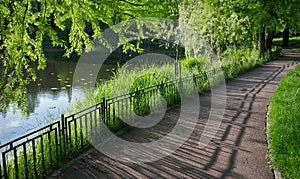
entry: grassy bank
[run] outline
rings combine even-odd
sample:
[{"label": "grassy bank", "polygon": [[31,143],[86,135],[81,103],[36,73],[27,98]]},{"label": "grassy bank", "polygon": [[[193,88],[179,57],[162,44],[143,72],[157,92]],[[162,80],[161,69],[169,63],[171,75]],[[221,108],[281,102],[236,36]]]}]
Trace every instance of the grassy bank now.
[{"label": "grassy bank", "polygon": [[295,69],[288,74],[280,83],[279,87],[270,101],[269,111],[270,125],[268,131],[269,135],[270,145],[269,150],[272,157],[272,166],[280,170],[284,178],[300,178],[300,134],[299,132],[300,126],[300,66],[299,64]]},{"label": "grassy bank", "polygon": [[[103,97],[108,98],[134,91],[136,88],[140,89],[163,82],[169,81],[174,79],[174,64],[148,65],[143,65],[137,68],[136,67],[132,68],[125,64],[117,73],[112,80],[97,85],[96,90],[88,93],[85,100],[79,102],[73,107],[72,112],[74,112],[101,101]],[[192,58],[194,57],[186,58],[181,60],[182,68],[182,78],[189,76],[200,74],[204,74],[209,71],[218,68],[223,70],[225,79],[229,80],[253,68],[262,64],[271,58],[269,54],[264,57],[259,57],[257,50],[243,49],[237,49],[233,48],[228,50],[222,54],[221,60],[215,61],[212,65],[207,58]],[[209,90],[208,80],[202,82],[204,86],[198,92],[200,93]]]},{"label": "grassy bank", "polygon": [[[175,71],[174,64],[165,63],[157,65],[150,65],[146,64],[135,67],[126,64],[117,70],[117,74],[110,80],[104,83],[97,84],[96,90],[92,91],[88,91],[85,99],[77,102],[72,107],[70,114],[100,102],[103,98],[108,99],[113,97],[135,92],[137,90],[161,84],[170,81],[175,80],[174,75]],[[257,50],[232,48],[223,53],[220,59],[215,61],[211,64],[210,60],[206,57],[196,58],[191,57],[180,60],[182,65],[181,76],[183,78],[200,75],[201,79],[198,77],[198,82],[194,81],[197,89],[197,93],[201,94],[210,90],[211,86],[214,86],[218,84],[210,84],[209,80],[207,77],[208,73],[216,69],[221,69],[223,72],[225,80],[230,80],[239,75],[264,63],[270,59],[272,55],[267,55],[263,57],[259,57]],[[120,111],[120,113],[125,111],[129,114],[121,114],[124,115],[130,115],[130,112],[133,111],[140,116],[144,116],[149,114],[151,108],[154,109],[161,105],[155,103],[151,103],[156,106],[149,106],[151,96],[144,96],[142,100],[137,104],[132,105],[128,102],[124,103],[123,107],[129,108]],[[174,98],[178,98],[179,93],[172,91],[165,91],[163,95],[169,107],[176,105],[179,101],[173,100]],[[189,83],[183,83],[183,92],[186,97],[193,93],[193,84]],[[124,123],[119,123],[120,119],[118,119],[115,123],[110,125],[110,130],[117,132],[124,129]],[[118,116],[118,112],[116,110],[109,112],[117,116]]]}]

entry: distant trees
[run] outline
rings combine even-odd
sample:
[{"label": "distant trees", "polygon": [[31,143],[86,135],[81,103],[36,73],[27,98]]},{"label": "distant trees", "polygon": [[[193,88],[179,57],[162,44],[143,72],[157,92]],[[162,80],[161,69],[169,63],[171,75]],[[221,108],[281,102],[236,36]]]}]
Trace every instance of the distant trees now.
[{"label": "distant trees", "polygon": [[210,43],[214,47],[216,51],[220,52],[228,46],[235,46],[239,47],[243,46],[250,47],[257,47],[261,55],[271,50],[272,46],[273,33],[284,30],[284,38],[285,46],[288,38],[288,29],[292,28],[299,31],[300,7],[300,0],[284,0],[280,1],[266,0],[251,1],[247,0],[234,0],[230,1],[210,0],[186,0],[184,6],[181,6],[180,19],[187,22],[200,32]]}]

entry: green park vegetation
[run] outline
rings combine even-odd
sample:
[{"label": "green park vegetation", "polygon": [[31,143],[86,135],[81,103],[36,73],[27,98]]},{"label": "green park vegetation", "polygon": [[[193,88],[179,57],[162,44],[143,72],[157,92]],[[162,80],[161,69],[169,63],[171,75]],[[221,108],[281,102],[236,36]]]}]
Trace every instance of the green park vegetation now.
[{"label": "green park vegetation", "polygon": [[[130,19],[148,17],[165,18],[179,21],[179,29],[184,29],[188,26],[193,29],[213,48],[217,55],[221,55],[227,49],[233,47],[241,49],[257,49],[261,55],[271,51],[272,47],[272,38],[277,31],[283,31],[284,42],[288,38],[289,32],[299,32],[299,0],[270,1],[230,1],[223,2],[211,0],[207,1],[200,0],[194,1],[185,0],[183,1],[169,0],[162,2],[157,0],[151,1],[124,0],[120,1],[103,1],[99,2],[92,0],[72,2],[68,0],[35,1],[37,0],[18,1],[14,2],[5,0],[0,4],[0,48],[1,52],[0,56],[3,69],[0,84],[2,94],[0,98],[2,110],[12,102],[22,107],[26,113],[28,103],[26,85],[37,79],[36,71],[45,69],[47,59],[45,58],[44,49],[51,46],[63,48],[67,57],[75,53],[80,55],[84,50],[89,51],[93,50],[92,40],[96,38],[102,39],[101,35],[103,30]],[[194,45],[193,36],[186,34],[182,42],[188,55],[193,49],[186,44]],[[136,51],[141,50],[127,41],[123,47]],[[142,39],[143,35],[141,28],[137,39]],[[149,26],[155,31],[161,29],[156,26]]]},{"label": "green park vegetation", "polygon": [[[125,63],[124,67],[118,69],[116,75],[110,80],[103,83],[99,83],[94,91],[88,91],[85,100],[79,101],[73,106],[72,113],[97,103],[103,99],[101,98],[109,98],[132,92],[134,92],[137,88],[140,89],[146,88],[150,86],[157,85],[170,81],[175,80],[174,73],[175,75],[174,64],[167,63],[159,66],[155,65],[145,65],[138,68],[129,68]],[[203,74],[201,75],[206,76],[208,72],[218,68],[223,70],[225,80],[229,80],[237,76],[242,73],[262,64],[271,58],[270,54],[263,57],[259,57],[259,53],[255,50],[241,49],[233,48],[226,50],[223,54],[222,59],[210,65],[210,60],[206,57],[199,58],[191,57],[185,58],[180,61],[182,65],[182,69],[181,78],[190,77],[188,76]],[[207,78],[202,83],[203,86],[199,87],[198,93],[202,93],[210,89],[210,85]],[[274,52],[273,54],[279,52]]]},{"label": "green park vegetation", "polygon": [[[266,55],[261,58],[259,54],[256,50],[238,49],[229,49],[223,53],[222,59],[218,63],[210,64],[210,60],[206,57],[198,58],[191,57],[180,60],[182,67],[181,77],[182,77],[184,91],[179,95],[178,91],[156,91],[156,93],[163,94],[168,106],[171,107],[178,104],[179,100],[173,100],[180,98],[181,95],[185,95],[185,97],[195,97],[193,96],[188,96],[194,91],[193,84],[184,79],[188,77],[198,76],[195,82],[195,86],[197,90],[197,93],[201,94],[210,90],[214,86],[218,85],[216,80],[214,84],[210,84],[209,79],[206,77],[215,69],[222,69],[225,80],[229,80],[232,79],[240,74],[252,69],[262,64],[271,59],[271,55]],[[71,114],[86,108],[87,106],[91,106],[100,102],[105,98],[106,99],[114,98],[116,96],[120,96],[125,94],[134,93],[138,90],[142,90],[149,87],[154,86],[160,87],[160,84],[165,84],[170,82],[176,84],[176,78],[174,76],[175,71],[174,68],[174,64],[169,64],[168,63],[159,66],[153,65],[145,65],[138,68],[127,68],[129,67],[126,63],[123,68],[119,68],[118,72],[111,80],[98,84],[95,90],[91,91],[87,89],[85,100],[78,101],[73,105],[71,110],[67,113]],[[150,110],[150,96],[145,95],[137,106],[130,103],[126,104],[122,103],[122,108],[129,108],[137,114],[141,116],[149,114]],[[113,124],[109,124],[111,130],[117,132],[124,129],[124,123],[119,123],[117,122]],[[155,104],[152,103],[152,109],[157,109],[160,105],[157,100]],[[121,109],[120,113],[124,111],[130,111],[127,109]],[[118,112],[114,110],[114,115],[118,116]],[[217,79],[219,77],[213,75],[213,79]],[[272,55],[278,54],[280,53],[275,51]],[[128,129],[129,125],[125,128]]]},{"label": "green park vegetation", "polygon": [[300,67],[299,65],[284,78],[280,83],[279,87],[270,101],[269,106],[269,125],[268,130],[269,138],[270,142],[269,151],[271,155],[271,163],[274,168],[279,169],[281,173],[284,178],[300,178],[300,172],[299,170],[300,166],[300,152],[299,148],[300,144],[300,135],[299,131],[300,125],[300,111],[299,113],[300,105],[300,82]]},{"label": "green park vegetation", "polygon": [[[267,61],[272,57],[272,41],[274,34],[278,31],[283,31],[283,41],[286,42],[289,37],[290,32],[299,32],[300,5],[298,0],[288,0],[276,1],[270,0],[248,1],[244,0],[234,1],[199,0],[193,1],[185,0],[181,1],[171,0],[162,1],[156,0],[151,1],[145,0],[98,1],[92,0],[77,1],[65,0],[35,1],[37,0],[15,1],[3,0],[0,5],[0,58],[2,64],[0,86],[0,106],[3,110],[12,102],[23,108],[25,114],[28,107],[28,103],[26,86],[37,79],[37,71],[45,68],[47,60],[44,52],[46,48],[57,47],[63,49],[67,58],[75,54],[80,55],[85,51],[94,51],[92,40],[96,38],[106,46],[110,46],[101,35],[104,30],[122,22],[137,18],[155,17],[178,21],[178,32],[179,43],[184,46],[185,56],[179,59],[177,55],[173,55],[182,63],[182,77],[204,74],[201,83],[196,84],[198,92],[202,93],[210,89],[208,81],[203,72],[218,68],[222,69],[226,80],[230,79]],[[129,85],[127,93],[174,79],[174,66],[170,64],[151,66],[141,66],[140,69],[120,68],[115,78],[105,84],[99,83],[95,91],[89,91],[86,99],[74,106],[72,113],[100,102],[104,98],[110,98],[114,96],[123,94],[125,87]],[[57,145],[47,140],[47,136],[52,139],[56,134],[52,132],[51,134],[43,135],[42,139],[36,140],[38,148],[27,151],[27,159],[21,148],[18,152],[19,157],[15,160],[11,160],[7,162],[9,178],[13,178],[17,175],[23,179],[27,173],[29,178],[38,178],[45,175],[54,168],[61,166],[61,160],[65,160],[79,153],[78,145],[87,146],[87,141],[76,142],[76,137],[71,138],[69,146],[60,145],[61,148],[68,147],[69,157],[57,152]],[[192,29],[210,47],[217,58],[211,59],[194,53],[202,50],[197,48],[194,34],[185,33],[184,29]],[[139,45],[145,36],[142,28],[137,28],[138,33],[137,43],[133,44],[120,34],[119,42],[124,44],[124,51],[143,52]],[[136,113],[143,115],[148,113],[147,100],[133,104],[139,107]],[[171,106],[179,101],[172,101],[174,95],[178,95],[176,90],[164,95]],[[158,34],[165,30],[160,26],[151,24],[147,28]],[[67,135],[76,136],[79,128],[75,128]],[[25,167],[18,167],[18,174],[16,174],[16,162]],[[116,34],[125,27],[121,29],[114,29]],[[286,98],[293,98],[286,94]],[[30,152],[35,150],[36,155]],[[120,129],[116,124],[115,128]],[[293,44],[293,38],[290,42]]]}]

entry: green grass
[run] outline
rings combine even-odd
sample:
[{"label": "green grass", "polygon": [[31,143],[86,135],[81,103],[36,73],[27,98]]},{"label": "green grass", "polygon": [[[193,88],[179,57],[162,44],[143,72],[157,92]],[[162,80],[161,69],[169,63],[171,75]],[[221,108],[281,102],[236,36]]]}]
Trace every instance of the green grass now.
[{"label": "green grass", "polygon": [[300,86],[300,64],[295,69],[288,74],[280,83],[279,87],[270,101],[269,111],[270,125],[268,130],[270,143],[269,150],[272,157],[272,166],[280,170],[284,178],[300,178],[300,130]]},{"label": "green grass", "polygon": [[[300,50],[300,37],[290,37],[289,40],[289,44],[288,48],[296,50]],[[279,46],[281,47],[282,45],[282,38],[277,38],[273,39],[273,41],[274,45]]]},{"label": "green grass", "polygon": [[[117,74],[113,79],[108,81],[105,83],[99,83],[95,91],[87,91],[86,98],[82,101],[77,101],[70,112],[70,114],[100,102],[103,98],[107,99],[113,97],[129,93],[151,86],[160,84],[174,79],[174,64],[166,64],[159,65],[143,65],[133,68],[125,64],[121,69],[119,67]],[[181,60],[182,66],[182,78],[190,76],[202,74],[202,78],[198,76],[196,82],[197,92],[200,94],[209,91],[211,86],[217,85],[218,81],[215,81],[215,84],[210,84],[205,72],[218,68],[223,70],[224,74],[225,80],[229,80],[253,68],[262,64],[270,59],[270,54],[260,58],[257,50],[247,49],[240,49],[232,48],[223,53],[221,59],[210,64],[210,60],[206,57],[196,58],[190,57]],[[131,105],[131,102],[126,102],[122,105],[126,107],[126,115],[132,111],[141,116],[149,114],[151,108],[156,109],[161,105],[156,103],[158,102],[151,103],[150,94],[145,96],[140,100]],[[179,95],[178,91],[161,91],[160,92],[166,101],[168,106],[177,105],[178,101],[174,99]],[[110,121],[116,121],[118,122],[109,123],[110,129],[116,132],[124,129],[124,123],[114,119]],[[184,82],[183,85],[185,97],[191,97],[190,94],[193,94],[193,84]],[[117,116],[119,111],[115,110],[109,113],[114,114]],[[149,103],[155,106],[150,106]]]},{"label": "green grass", "polygon": [[[95,91],[87,91],[86,99],[78,102],[72,108],[71,113],[75,112],[102,101],[103,98],[109,98],[135,91],[137,88],[140,89],[175,79],[174,78],[174,67],[172,64],[154,65],[142,65],[142,66],[133,68],[125,64],[121,69],[119,67],[117,74],[112,79],[105,83],[98,84]],[[225,79],[229,80],[255,67],[260,65],[269,60],[271,56],[267,55],[263,57],[259,57],[257,50],[253,49],[240,49],[232,48],[223,53],[221,59],[216,61],[212,65],[206,57],[198,58],[190,57],[181,60],[182,68],[182,72],[181,76],[184,77],[201,74],[205,76],[205,72],[209,71],[215,68],[219,68],[223,70]],[[199,94],[208,91],[210,86],[207,78],[201,82],[201,86],[197,86]]]}]

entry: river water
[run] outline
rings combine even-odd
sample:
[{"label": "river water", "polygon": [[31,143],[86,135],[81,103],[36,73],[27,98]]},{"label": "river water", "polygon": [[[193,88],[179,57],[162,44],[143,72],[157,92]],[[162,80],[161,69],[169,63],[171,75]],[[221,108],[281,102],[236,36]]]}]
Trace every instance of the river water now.
[{"label": "river water", "polygon": [[[73,87],[72,82],[73,74],[75,70],[79,57],[73,57],[70,59],[63,58],[63,52],[58,50],[46,51],[47,62],[47,66],[45,70],[37,72],[38,77],[36,82],[31,83],[28,87],[28,101],[29,105],[28,110],[28,116],[24,117],[21,108],[16,108],[11,105],[7,110],[0,112],[0,143],[3,144],[24,134],[41,127],[59,118],[60,114],[67,110],[71,103],[72,99],[72,94],[76,93],[75,96],[84,95],[84,90],[79,87]],[[91,74],[94,75],[101,76],[101,79],[109,79],[112,74],[111,70],[114,70],[115,66],[113,65],[107,65],[103,64],[101,72],[98,72],[102,74]]]},{"label": "river water", "polygon": [[[24,117],[21,107],[15,109],[11,105],[6,111],[0,111],[0,144],[3,144],[24,134],[44,126],[59,119],[60,115],[66,111],[70,106],[73,97],[84,96],[85,93],[81,86],[72,86],[73,82],[72,80],[77,63],[79,59],[79,56],[74,56],[69,59],[63,58],[64,51],[58,49],[47,49],[45,52],[47,59],[47,66],[45,70],[41,71],[37,71],[38,80],[30,84],[27,91],[28,95],[28,116]],[[102,66],[98,74],[93,74],[87,71],[90,75],[97,75],[97,81],[98,80],[105,80],[110,79],[117,66],[117,63],[123,64],[129,60],[141,54],[136,53],[122,54],[122,48],[118,48],[115,52],[111,53]],[[146,53],[155,53],[168,55],[175,54],[175,48],[169,48],[167,51],[160,43],[146,42],[140,46],[144,48]],[[181,59],[184,55],[184,49],[179,49]],[[92,83],[86,79],[81,79],[84,84]],[[176,57],[171,55],[172,59]]]}]

